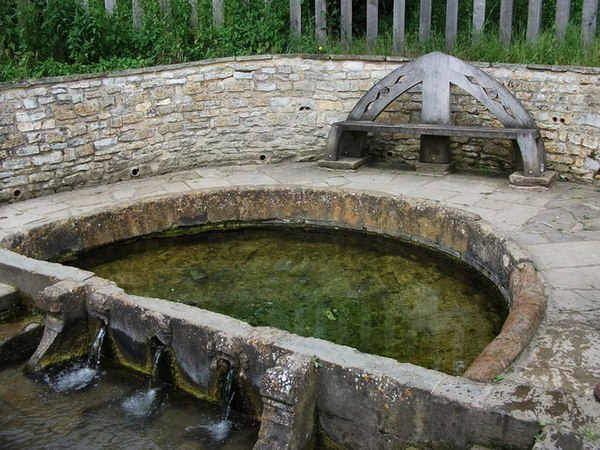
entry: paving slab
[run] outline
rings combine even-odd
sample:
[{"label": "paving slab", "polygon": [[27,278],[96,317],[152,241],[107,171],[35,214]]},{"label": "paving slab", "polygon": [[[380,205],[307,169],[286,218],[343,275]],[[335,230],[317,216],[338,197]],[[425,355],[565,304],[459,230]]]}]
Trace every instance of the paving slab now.
[{"label": "paving slab", "polygon": [[563,268],[585,266],[600,266],[600,241],[584,241],[564,243],[557,243],[526,246],[531,253],[535,254],[538,264],[546,268]]},{"label": "paving slab", "polygon": [[551,315],[551,317],[559,317],[567,315],[579,316],[583,320],[589,321],[591,325],[597,325],[600,321],[600,306],[598,298],[598,292],[593,289],[586,290],[580,289],[552,289],[548,296],[549,300],[547,310]]},{"label": "paving slab", "polygon": [[[585,267],[569,267],[554,269],[549,269],[543,272],[548,282],[555,288],[576,290],[581,289],[593,290],[595,291],[600,290],[600,266],[587,266]],[[597,298],[600,302],[600,293],[598,293]]]},{"label": "paving slab", "polygon": [[[566,392],[578,392],[590,395],[589,386],[594,386],[598,381],[598,373],[600,373],[600,361],[597,350],[600,345],[600,333],[588,324],[567,317],[556,322],[542,324],[530,346],[523,353],[509,371],[509,378],[549,390],[562,390]],[[600,418],[600,409],[598,413]]]}]

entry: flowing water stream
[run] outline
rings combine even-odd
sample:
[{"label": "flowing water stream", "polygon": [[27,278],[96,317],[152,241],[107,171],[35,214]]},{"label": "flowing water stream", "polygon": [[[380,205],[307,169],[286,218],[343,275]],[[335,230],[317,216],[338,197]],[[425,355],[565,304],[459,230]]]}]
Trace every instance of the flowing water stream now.
[{"label": "flowing water stream", "polygon": [[232,403],[235,396],[235,391],[233,388],[233,384],[235,376],[235,370],[230,368],[227,373],[222,388],[221,408],[222,412],[221,419],[217,421],[209,423],[204,423],[187,427],[186,431],[195,436],[206,436],[210,439],[217,442],[221,442],[225,441],[235,427],[234,421],[230,420]]},{"label": "flowing water stream", "polygon": [[251,449],[256,441],[258,429],[256,424],[245,422],[240,418],[230,418],[231,424],[223,434],[194,432],[185,430],[203,424],[209,427],[222,421],[222,406],[204,402],[183,393],[169,386],[163,386],[157,395],[162,403],[152,414],[131,414],[123,407],[124,399],[130,399],[138,392],[147,390],[148,382],[147,378],[120,368],[104,367],[102,376],[92,386],[82,389],[60,392],[24,374],[21,366],[12,366],[0,372],[0,449],[7,449],[145,449],[236,450]]},{"label": "flowing water stream", "polygon": [[159,363],[163,350],[163,346],[158,346],[155,351],[153,359],[153,363],[151,373],[148,377],[148,384],[146,388],[138,390],[133,394],[125,398],[122,402],[122,406],[128,415],[140,418],[145,417],[149,417],[160,412],[161,407],[165,405],[165,400],[161,392],[162,387],[155,378],[157,373]]},{"label": "flowing water stream", "polygon": [[102,346],[106,332],[106,328],[103,324],[99,329],[91,345],[89,354],[87,360],[76,360],[56,368],[43,375],[46,383],[58,392],[64,392],[82,389],[96,381],[101,375],[100,362]]},{"label": "flowing water stream", "polygon": [[158,345],[154,354],[151,375],[144,377],[118,367],[103,367],[100,354],[107,327],[102,325],[91,345],[88,358],[49,369],[46,373],[26,376],[19,365],[0,371],[0,449],[84,449],[191,449],[206,450],[229,449],[241,450],[252,448],[257,436],[257,425],[240,417],[232,418],[231,405],[233,375],[225,380],[223,390],[227,392],[226,407],[207,403],[180,392],[158,379],[158,368],[164,347]]}]

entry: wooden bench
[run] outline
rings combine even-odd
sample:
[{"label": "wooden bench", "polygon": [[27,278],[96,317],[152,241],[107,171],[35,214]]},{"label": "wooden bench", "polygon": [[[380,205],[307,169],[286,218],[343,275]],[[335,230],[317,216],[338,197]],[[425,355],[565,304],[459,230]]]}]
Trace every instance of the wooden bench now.
[{"label": "wooden bench", "polygon": [[[547,185],[553,181],[553,174],[547,174],[544,145],[539,130],[532,117],[515,97],[500,83],[480,70],[454,57],[436,51],[408,63],[392,72],[371,88],[359,101],[346,120],[332,124],[323,158],[319,161],[319,165],[332,168],[357,168],[368,159],[363,153],[363,144],[368,132],[395,132],[415,135],[421,138],[420,163],[440,166],[441,171],[451,164],[450,149],[450,137],[500,138],[514,140],[520,152],[523,163],[523,173],[511,175],[511,181],[526,178],[522,185]],[[457,85],[483,103],[502,123],[504,127],[458,126],[450,124],[450,94],[451,84]],[[422,83],[422,123],[395,123],[376,121],[377,117],[389,104],[411,88]]]}]

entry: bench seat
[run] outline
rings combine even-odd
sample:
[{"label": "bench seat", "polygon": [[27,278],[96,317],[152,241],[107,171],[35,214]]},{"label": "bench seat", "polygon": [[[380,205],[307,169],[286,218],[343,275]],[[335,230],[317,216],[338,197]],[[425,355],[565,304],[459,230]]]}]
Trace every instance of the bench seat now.
[{"label": "bench seat", "polygon": [[446,136],[493,138],[516,139],[520,136],[528,135],[535,139],[540,137],[539,129],[512,128],[496,127],[466,126],[460,126],[440,124],[406,123],[395,123],[375,121],[343,121],[333,124],[348,131],[360,131],[395,132],[411,134],[418,136],[423,135]]},{"label": "bench seat", "polygon": [[540,176],[545,171],[544,160],[544,148],[539,129],[535,128],[517,128],[473,126],[459,126],[444,124],[407,123],[395,123],[365,120],[347,120],[333,123],[328,136],[325,155],[319,164],[324,167],[355,169],[364,163],[368,158],[362,154],[364,137],[370,132],[395,132],[415,135],[419,137],[423,136],[466,137],[493,138],[515,140],[522,156],[526,176]]}]

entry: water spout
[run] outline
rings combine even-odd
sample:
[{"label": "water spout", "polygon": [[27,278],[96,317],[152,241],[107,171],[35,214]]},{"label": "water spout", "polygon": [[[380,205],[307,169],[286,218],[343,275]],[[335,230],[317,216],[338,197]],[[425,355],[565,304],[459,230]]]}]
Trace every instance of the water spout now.
[{"label": "water spout", "polygon": [[162,346],[158,346],[155,351],[151,370],[148,382],[148,389],[151,389],[153,381],[157,378],[158,372],[158,368],[160,360],[164,347]]},{"label": "water spout", "polygon": [[230,365],[222,385],[220,401],[222,412],[220,421],[186,427],[185,430],[192,435],[206,439],[216,443],[220,443],[226,440],[234,429],[234,424],[230,419],[232,405],[235,394],[233,387],[236,372]]},{"label": "water spout", "polygon": [[231,411],[231,407],[232,403],[235,393],[233,389],[233,382],[235,377],[235,373],[234,369],[230,367],[225,378],[222,393],[221,403],[223,406],[223,420],[227,421],[229,417]]},{"label": "water spout", "polygon": [[99,329],[91,345],[88,357],[86,361],[74,361],[54,375],[45,374],[45,382],[58,392],[65,392],[83,389],[96,380],[102,374],[99,368],[102,346],[106,332],[106,325],[102,324]]},{"label": "water spout", "polygon": [[152,387],[157,377],[159,364],[164,347],[159,345],[154,352],[151,370],[148,379],[148,387],[144,390],[139,390],[122,401],[122,406],[126,413],[131,416],[137,418],[142,418],[149,417],[157,412],[161,408],[162,404],[158,395],[161,387]]},{"label": "water spout", "polygon": [[94,340],[91,345],[90,350],[87,361],[87,365],[94,367],[98,367],[100,362],[102,345],[106,334],[106,327],[103,323],[98,331],[96,336]]}]

